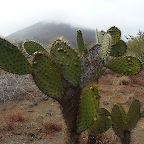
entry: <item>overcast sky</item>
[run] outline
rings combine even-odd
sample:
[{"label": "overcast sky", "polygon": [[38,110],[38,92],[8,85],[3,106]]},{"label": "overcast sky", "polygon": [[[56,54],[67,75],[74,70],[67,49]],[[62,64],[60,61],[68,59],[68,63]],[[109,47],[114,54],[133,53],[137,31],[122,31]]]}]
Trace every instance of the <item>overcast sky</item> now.
[{"label": "overcast sky", "polygon": [[83,26],[83,27],[101,30],[106,30],[110,27],[114,25],[121,29],[123,35],[135,35],[140,30],[144,31],[144,0],[0,0],[0,36],[6,36],[21,29],[29,26],[38,22],[43,21],[62,22],[78,26]]}]

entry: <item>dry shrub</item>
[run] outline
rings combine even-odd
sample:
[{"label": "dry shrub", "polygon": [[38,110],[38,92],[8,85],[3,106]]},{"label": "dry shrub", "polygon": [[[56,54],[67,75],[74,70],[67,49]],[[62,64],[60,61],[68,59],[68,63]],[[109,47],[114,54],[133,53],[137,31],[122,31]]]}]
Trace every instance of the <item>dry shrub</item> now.
[{"label": "dry shrub", "polygon": [[13,130],[15,126],[15,123],[18,122],[24,122],[25,120],[24,114],[22,112],[18,111],[19,112],[15,112],[11,114],[6,116],[4,119],[5,125],[7,130]]},{"label": "dry shrub", "polygon": [[56,122],[52,120],[48,121],[44,121],[42,124],[42,130],[45,134],[52,135],[57,132],[61,132],[62,130],[62,124],[58,123],[54,123]]}]

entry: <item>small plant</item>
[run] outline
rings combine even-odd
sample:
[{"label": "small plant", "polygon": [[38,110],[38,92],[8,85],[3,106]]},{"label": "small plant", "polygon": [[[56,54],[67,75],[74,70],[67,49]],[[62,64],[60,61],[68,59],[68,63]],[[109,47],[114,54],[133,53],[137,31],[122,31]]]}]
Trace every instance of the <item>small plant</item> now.
[{"label": "small plant", "polygon": [[134,56],[138,58],[143,62],[144,62],[144,32],[140,31],[137,33],[137,36],[128,35],[130,36],[126,37],[128,41],[127,44],[128,49],[126,54],[129,55],[130,55]]},{"label": "small plant", "polygon": [[52,122],[46,121],[45,122],[44,121],[42,125],[43,129],[42,131],[47,134],[50,135],[52,135],[57,132],[61,132],[62,130],[62,124],[55,123],[51,121]]},{"label": "small plant", "polygon": [[13,130],[15,126],[15,123],[20,122],[24,122],[25,121],[25,117],[23,113],[19,111],[17,112],[15,112],[11,114],[6,116],[4,119],[7,131],[8,130]]}]

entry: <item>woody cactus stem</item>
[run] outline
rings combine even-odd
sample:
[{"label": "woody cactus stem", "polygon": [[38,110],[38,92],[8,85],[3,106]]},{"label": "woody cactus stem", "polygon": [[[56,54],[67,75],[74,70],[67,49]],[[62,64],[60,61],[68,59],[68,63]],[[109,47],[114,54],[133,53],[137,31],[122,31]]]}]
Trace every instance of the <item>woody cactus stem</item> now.
[{"label": "woody cactus stem", "polygon": [[127,130],[125,130],[123,134],[125,136],[121,139],[121,143],[124,144],[130,144],[131,137],[129,136],[131,136],[131,132]]},{"label": "woody cactus stem", "polygon": [[80,89],[79,87],[75,88],[74,87],[70,87],[67,91],[66,93],[61,100],[60,103],[62,109],[62,113],[65,120],[65,122],[67,126],[69,135],[69,139],[68,144],[77,144],[81,143],[79,141],[79,135],[76,131],[77,125],[77,120],[78,110],[80,98]]},{"label": "woody cactus stem", "polygon": [[88,144],[96,144],[96,135],[92,133],[89,133],[88,138]]}]

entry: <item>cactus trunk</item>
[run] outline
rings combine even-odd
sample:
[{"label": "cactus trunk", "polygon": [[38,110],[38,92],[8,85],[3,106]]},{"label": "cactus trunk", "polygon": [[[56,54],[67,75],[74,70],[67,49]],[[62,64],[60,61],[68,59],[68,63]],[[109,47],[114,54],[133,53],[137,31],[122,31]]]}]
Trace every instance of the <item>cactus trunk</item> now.
[{"label": "cactus trunk", "polygon": [[74,87],[70,87],[66,92],[66,94],[65,94],[60,102],[61,108],[62,108],[62,112],[65,122],[66,123],[69,134],[69,139],[68,144],[77,144],[81,143],[79,141],[79,137],[80,135],[76,132],[77,126],[77,118],[79,105],[80,97],[80,89],[79,87],[75,88]]},{"label": "cactus trunk", "polygon": [[88,144],[96,144],[97,140],[96,142],[96,135],[92,134],[94,133],[89,133],[88,138]]},{"label": "cactus trunk", "polygon": [[124,144],[130,144],[131,137],[129,136],[131,136],[131,132],[127,130],[124,131],[124,136],[121,140],[121,143]]}]

